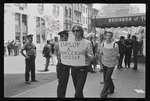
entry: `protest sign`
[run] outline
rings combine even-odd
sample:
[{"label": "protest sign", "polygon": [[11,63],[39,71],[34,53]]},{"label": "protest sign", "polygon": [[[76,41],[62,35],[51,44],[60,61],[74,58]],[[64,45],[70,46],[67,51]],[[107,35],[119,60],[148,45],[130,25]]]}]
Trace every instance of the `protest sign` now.
[{"label": "protest sign", "polygon": [[103,54],[102,59],[102,64],[103,64],[108,67],[115,67],[118,63],[118,57],[117,59],[118,53],[118,47],[112,48],[108,49],[110,48],[101,47],[101,50]]},{"label": "protest sign", "polygon": [[60,41],[59,44],[61,56],[61,62],[66,65],[77,66],[84,66],[85,64],[85,57],[83,52],[84,46],[83,42],[77,41]]}]

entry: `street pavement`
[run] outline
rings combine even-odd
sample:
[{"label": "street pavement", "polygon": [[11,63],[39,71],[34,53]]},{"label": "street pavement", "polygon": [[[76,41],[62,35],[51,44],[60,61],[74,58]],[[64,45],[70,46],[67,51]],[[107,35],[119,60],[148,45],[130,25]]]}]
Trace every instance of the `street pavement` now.
[{"label": "street pavement", "polygon": [[57,79],[56,72],[56,67],[55,65],[51,65],[50,64],[49,69],[51,71],[43,72],[45,67],[44,68],[45,64],[45,60],[46,61],[44,57],[43,58],[42,54],[38,54],[36,58],[36,78],[39,82],[34,83],[31,85],[29,85],[25,84],[25,58],[22,56],[21,55],[17,56],[4,56],[4,96],[7,97],[14,96],[21,93],[34,88],[46,83],[50,82]]},{"label": "street pavement", "polygon": [[[111,94],[107,97],[110,98],[145,98],[145,63],[138,63],[138,70],[134,70],[126,68],[124,69],[119,69],[115,68],[112,77],[113,80],[115,85],[115,90],[114,94]],[[56,78],[51,81],[47,82],[37,86],[25,91],[9,97],[15,98],[36,97],[55,98],[57,93],[56,94],[57,89],[58,81]],[[103,86],[103,84],[100,84],[100,80],[101,82],[103,78],[103,74],[100,72],[94,73],[90,73],[89,71],[87,78],[83,92],[84,92],[84,96],[87,98],[100,98],[100,94],[102,90]],[[17,67],[11,66],[10,59],[7,59],[7,63],[6,67],[10,66],[8,67],[10,68],[5,68],[4,74],[8,74],[17,72],[20,73],[24,73],[24,64],[18,66],[19,70],[13,70],[18,68]],[[70,75],[69,80],[66,95],[67,99],[68,97],[70,98],[74,97],[74,94],[75,92],[72,80],[72,78]],[[44,73],[42,72],[37,71],[39,70],[43,70],[44,67],[43,66],[45,62],[45,60],[40,53],[37,57],[36,66],[37,69],[36,73]],[[19,60],[13,57],[8,57],[13,59],[15,63],[14,62],[14,66],[17,62],[24,63],[24,58],[19,56],[17,57]],[[50,66],[50,71],[46,73],[49,73],[56,72],[56,70],[55,66]],[[36,81],[35,83],[31,84],[31,86],[34,85],[36,85]],[[98,65],[97,70],[98,71],[100,67]],[[131,63],[131,67],[133,67],[133,63]],[[19,86],[18,89],[21,89]],[[29,84],[28,87],[30,86]]]}]

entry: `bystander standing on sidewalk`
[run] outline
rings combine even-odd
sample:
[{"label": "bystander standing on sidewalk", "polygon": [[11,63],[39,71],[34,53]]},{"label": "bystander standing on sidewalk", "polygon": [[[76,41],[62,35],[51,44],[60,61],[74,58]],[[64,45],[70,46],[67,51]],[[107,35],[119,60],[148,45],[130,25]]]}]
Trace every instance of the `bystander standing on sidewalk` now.
[{"label": "bystander standing on sidewalk", "polygon": [[42,53],[43,53],[43,57],[47,58],[46,59],[45,70],[46,71],[50,70],[48,68],[50,62],[51,52],[50,40],[47,40],[47,44],[44,46]]},{"label": "bystander standing on sidewalk", "polygon": [[[35,78],[35,59],[37,54],[36,53],[36,46],[32,43],[33,39],[33,35],[31,34],[29,35],[27,35],[28,42],[24,44],[24,45],[21,49],[20,53],[25,57],[25,65],[26,63],[25,72],[25,81],[27,84],[31,84],[31,82],[30,83],[29,79],[30,75],[29,77],[30,74],[29,74],[31,70],[31,81],[33,82],[38,82]],[[26,50],[26,56],[23,51]]]},{"label": "bystander standing on sidewalk", "polygon": [[139,49],[139,44],[137,40],[137,38],[134,34],[132,37],[133,43],[133,50],[132,48],[133,52],[133,56],[134,64],[133,70],[137,70],[137,56]]}]

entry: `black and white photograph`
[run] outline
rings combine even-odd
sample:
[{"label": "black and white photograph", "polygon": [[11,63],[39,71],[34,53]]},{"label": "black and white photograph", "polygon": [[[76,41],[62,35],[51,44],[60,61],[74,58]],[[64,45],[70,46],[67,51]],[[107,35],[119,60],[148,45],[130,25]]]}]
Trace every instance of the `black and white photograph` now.
[{"label": "black and white photograph", "polygon": [[146,3],[46,3],[42,3],[4,3],[4,97],[11,98],[32,98],[30,97],[39,98],[146,98]]}]

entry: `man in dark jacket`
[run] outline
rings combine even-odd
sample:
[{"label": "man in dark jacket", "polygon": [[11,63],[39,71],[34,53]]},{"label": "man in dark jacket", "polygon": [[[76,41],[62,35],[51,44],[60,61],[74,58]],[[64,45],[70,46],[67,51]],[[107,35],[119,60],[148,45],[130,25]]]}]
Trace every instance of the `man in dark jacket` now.
[{"label": "man in dark jacket", "polygon": [[117,42],[119,47],[119,53],[120,55],[118,68],[123,68],[122,65],[122,61],[125,53],[124,40],[125,39],[124,36],[121,36],[119,41]]},{"label": "man in dark jacket", "polygon": [[46,58],[45,71],[48,71],[48,67],[50,62],[51,52],[50,40],[47,40],[47,44],[44,46],[43,51],[43,56]]},{"label": "man in dark jacket", "polygon": [[135,35],[133,37],[132,35],[133,45],[133,53],[134,65],[133,70],[137,70],[137,56],[139,49],[139,44]]},{"label": "man in dark jacket", "polygon": [[130,39],[131,35],[131,34],[129,34],[128,33],[127,38],[125,41],[125,68],[126,68],[128,64],[128,68],[130,68],[130,62],[132,61],[130,61],[132,50],[133,45],[133,41]]}]

